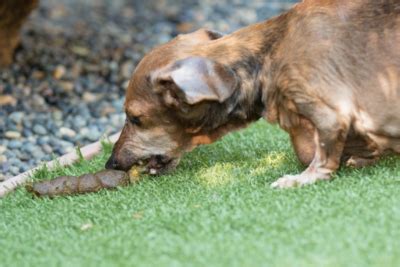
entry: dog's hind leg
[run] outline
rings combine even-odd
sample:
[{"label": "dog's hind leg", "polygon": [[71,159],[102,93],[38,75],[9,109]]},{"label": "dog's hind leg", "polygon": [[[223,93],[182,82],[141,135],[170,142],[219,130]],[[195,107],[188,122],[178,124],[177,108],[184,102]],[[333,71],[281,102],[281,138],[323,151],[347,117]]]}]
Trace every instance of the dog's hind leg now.
[{"label": "dog's hind leg", "polygon": [[[314,141],[315,149],[314,157],[312,161],[305,171],[298,175],[287,175],[279,179],[270,186],[275,188],[287,188],[309,184],[311,184],[319,180],[327,180],[331,178],[331,174],[339,167],[342,154],[349,129],[350,122],[341,117],[339,113],[319,100],[314,100],[310,97],[306,97],[297,102],[296,99],[292,99],[296,106],[298,113],[305,118],[310,120],[315,127]],[[307,102],[303,100],[307,98]]]},{"label": "dog's hind leg", "polygon": [[304,118],[300,118],[299,122],[296,126],[289,128],[289,133],[293,147],[298,158],[303,165],[308,166],[312,161],[314,157],[315,153],[315,144],[314,142],[315,128],[310,121]]}]

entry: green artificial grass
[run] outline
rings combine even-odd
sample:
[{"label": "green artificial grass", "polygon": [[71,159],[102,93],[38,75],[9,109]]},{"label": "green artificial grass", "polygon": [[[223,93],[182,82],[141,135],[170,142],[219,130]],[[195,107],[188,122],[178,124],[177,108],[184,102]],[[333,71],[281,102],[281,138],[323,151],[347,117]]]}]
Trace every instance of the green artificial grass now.
[{"label": "green artificial grass", "polygon": [[[23,187],[0,201],[0,266],[276,266],[400,266],[400,160],[395,157],[387,157],[374,166],[361,169],[342,168],[331,182],[322,182],[301,189],[279,190],[270,189],[271,182],[285,174],[296,173],[302,170],[293,153],[287,135],[279,129],[264,122],[258,122],[245,130],[231,134],[215,144],[201,147],[186,155],[174,173],[161,177],[144,179],[141,183],[116,190],[78,196],[43,199],[32,198]],[[34,179],[50,178],[64,174],[76,175],[101,169],[111,149],[108,144],[103,154],[89,162],[81,161],[73,166],[52,171],[43,170],[37,173]]]}]

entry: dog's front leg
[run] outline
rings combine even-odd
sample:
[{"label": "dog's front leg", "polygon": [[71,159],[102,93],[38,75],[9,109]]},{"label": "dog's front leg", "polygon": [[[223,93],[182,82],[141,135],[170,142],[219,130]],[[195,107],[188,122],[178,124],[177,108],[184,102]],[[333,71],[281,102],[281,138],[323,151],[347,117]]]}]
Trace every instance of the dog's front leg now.
[{"label": "dog's front leg", "polygon": [[314,125],[316,130],[314,136],[315,153],[313,159],[307,169],[299,175],[287,175],[279,179],[271,185],[275,188],[287,188],[309,184],[311,184],[319,180],[327,180],[331,178],[331,174],[339,167],[341,157],[348,132],[349,124],[340,116],[338,112],[332,109],[323,103],[318,101],[304,103],[297,103],[293,100],[296,104],[299,114],[310,120]]}]

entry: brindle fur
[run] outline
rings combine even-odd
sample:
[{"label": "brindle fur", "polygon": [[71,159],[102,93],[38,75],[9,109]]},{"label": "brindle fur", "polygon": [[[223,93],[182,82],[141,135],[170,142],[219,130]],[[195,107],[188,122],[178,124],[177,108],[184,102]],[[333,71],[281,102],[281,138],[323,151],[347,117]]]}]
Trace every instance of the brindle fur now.
[{"label": "brindle fur", "polygon": [[[127,91],[125,107],[128,117],[139,116],[143,121],[141,126],[133,125],[128,121],[108,163],[108,167],[126,169],[144,159],[153,159],[156,154],[166,162],[159,171],[175,167],[182,153],[202,144],[211,143],[230,131],[241,128],[262,117],[273,123],[277,123],[289,133],[296,153],[301,162],[309,167],[299,175],[281,177],[272,186],[282,188],[313,183],[318,180],[331,178],[331,174],[339,167],[341,160],[357,167],[375,162],[377,158],[388,151],[400,153],[400,2],[393,0],[305,0],[284,14],[264,22],[252,25],[225,36],[204,30],[181,36],[155,49],[145,56],[135,71]],[[200,83],[222,85],[215,88],[230,96],[225,99],[211,87],[210,95],[199,97],[188,103],[186,86],[193,84],[179,76],[177,70],[190,73],[190,68],[197,68],[202,73]],[[213,64],[198,63],[199,59]],[[209,66],[208,72],[204,72],[204,66]],[[230,84],[232,88],[226,89],[226,84]],[[182,80],[183,87],[175,76]]]},{"label": "brindle fur", "polygon": [[39,0],[1,0],[0,3],[0,67],[10,64],[12,61],[13,54],[15,49],[18,45],[20,41],[19,32],[22,25],[31,11],[37,6]]}]

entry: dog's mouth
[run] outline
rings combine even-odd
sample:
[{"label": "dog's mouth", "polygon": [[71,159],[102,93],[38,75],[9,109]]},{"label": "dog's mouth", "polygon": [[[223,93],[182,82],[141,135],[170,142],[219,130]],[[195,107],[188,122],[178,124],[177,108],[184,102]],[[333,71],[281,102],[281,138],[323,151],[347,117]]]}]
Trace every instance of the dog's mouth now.
[{"label": "dog's mouth", "polygon": [[177,166],[179,162],[179,158],[170,158],[166,156],[160,155],[154,155],[149,158],[140,160],[139,160],[131,167],[135,167],[135,166],[139,167],[140,172],[143,173],[153,175],[159,175],[164,174],[172,170]]}]

